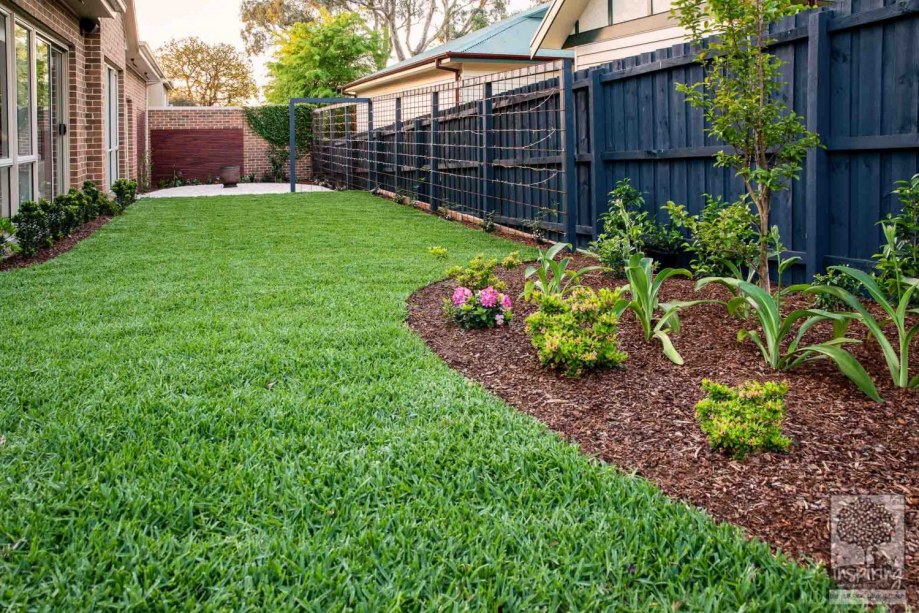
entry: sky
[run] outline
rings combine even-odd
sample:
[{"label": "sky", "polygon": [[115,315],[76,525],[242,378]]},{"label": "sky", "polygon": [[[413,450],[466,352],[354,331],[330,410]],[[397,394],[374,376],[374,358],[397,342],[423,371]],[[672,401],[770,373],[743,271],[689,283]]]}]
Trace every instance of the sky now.
[{"label": "sky", "polygon": [[[240,0],[135,0],[140,38],[149,44],[155,50],[173,38],[177,39],[192,36],[197,36],[208,43],[230,43],[243,51],[243,45],[240,33],[242,28],[239,16]],[[266,62],[270,60],[270,55],[251,58],[256,80],[260,87],[265,86],[267,79]],[[510,0],[510,12],[522,10],[530,5],[530,0]]]}]

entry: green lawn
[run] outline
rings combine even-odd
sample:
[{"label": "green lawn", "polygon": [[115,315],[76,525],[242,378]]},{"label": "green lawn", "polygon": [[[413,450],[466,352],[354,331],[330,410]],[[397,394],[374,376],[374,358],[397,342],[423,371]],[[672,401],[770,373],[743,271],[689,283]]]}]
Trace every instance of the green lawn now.
[{"label": "green lawn", "polygon": [[766,546],[661,495],[653,486],[592,460],[441,363],[403,323],[408,293],[440,277],[446,265],[426,253],[430,245],[447,246],[453,264],[480,252],[502,256],[517,247],[499,239],[359,192],[289,196],[143,201],[71,252],[40,267],[0,274],[0,476],[0,607],[290,608],[305,605],[318,610],[472,609],[581,609],[730,610],[812,610],[822,608],[830,585],[823,571],[773,557]]}]

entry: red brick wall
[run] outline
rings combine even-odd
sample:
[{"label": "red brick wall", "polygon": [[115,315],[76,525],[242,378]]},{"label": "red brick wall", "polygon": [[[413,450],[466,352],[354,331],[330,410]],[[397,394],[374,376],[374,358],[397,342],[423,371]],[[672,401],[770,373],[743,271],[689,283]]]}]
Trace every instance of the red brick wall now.
[{"label": "red brick wall", "polygon": [[168,130],[152,130],[150,134],[152,157],[152,182],[155,187],[163,180],[172,179],[175,173],[180,173],[184,179],[196,179],[203,182],[207,182],[219,177],[221,166],[243,166],[243,129],[170,129]]},{"label": "red brick wall", "polygon": [[[171,169],[161,166],[163,158],[157,151],[155,135],[159,132],[177,131],[184,133],[191,131],[237,130],[242,132],[241,151],[226,152],[228,158],[232,155],[241,154],[243,176],[254,174],[257,181],[270,171],[271,166],[268,158],[269,144],[249,128],[243,108],[211,107],[172,107],[163,109],[149,109],[148,120],[151,137],[151,148],[154,161],[153,176],[173,175]],[[311,167],[308,153],[297,160],[297,174],[299,180],[310,178]],[[186,177],[192,177],[191,171],[183,168],[176,168]],[[208,176],[197,176],[198,180],[204,180]],[[237,165],[225,163],[221,165]]]}]

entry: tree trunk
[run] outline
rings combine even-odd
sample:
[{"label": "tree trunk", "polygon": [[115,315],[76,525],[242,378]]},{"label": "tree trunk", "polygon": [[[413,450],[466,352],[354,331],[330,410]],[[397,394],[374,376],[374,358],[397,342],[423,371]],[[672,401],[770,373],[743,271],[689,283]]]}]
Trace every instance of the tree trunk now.
[{"label": "tree trunk", "polygon": [[756,202],[759,216],[759,257],[757,270],[759,286],[771,294],[771,284],[769,272],[769,252],[768,243],[770,230],[769,225],[770,202],[771,196],[767,193],[761,193]]}]

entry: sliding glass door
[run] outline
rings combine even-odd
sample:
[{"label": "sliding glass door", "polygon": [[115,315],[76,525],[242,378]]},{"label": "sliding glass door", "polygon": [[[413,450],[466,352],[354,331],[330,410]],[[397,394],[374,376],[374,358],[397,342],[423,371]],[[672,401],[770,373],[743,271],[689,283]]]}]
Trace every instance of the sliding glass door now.
[{"label": "sliding glass door", "polygon": [[13,216],[22,202],[42,198],[51,199],[65,192],[67,187],[66,100],[66,55],[63,49],[25,22],[17,20],[14,14],[0,11],[0,155],[0,215]]},{"label": "sliding glass door", "polygon": [[63,72],[64,54],[46,41],[39,39],[36,45],[37,118],[38,158],[36,169],[38,174],[37,178],[38,192],[41,198],[51,199],[63,193],[65,162],[64,138],[65,134],[63,113],[64,101],[64,77]]}]

